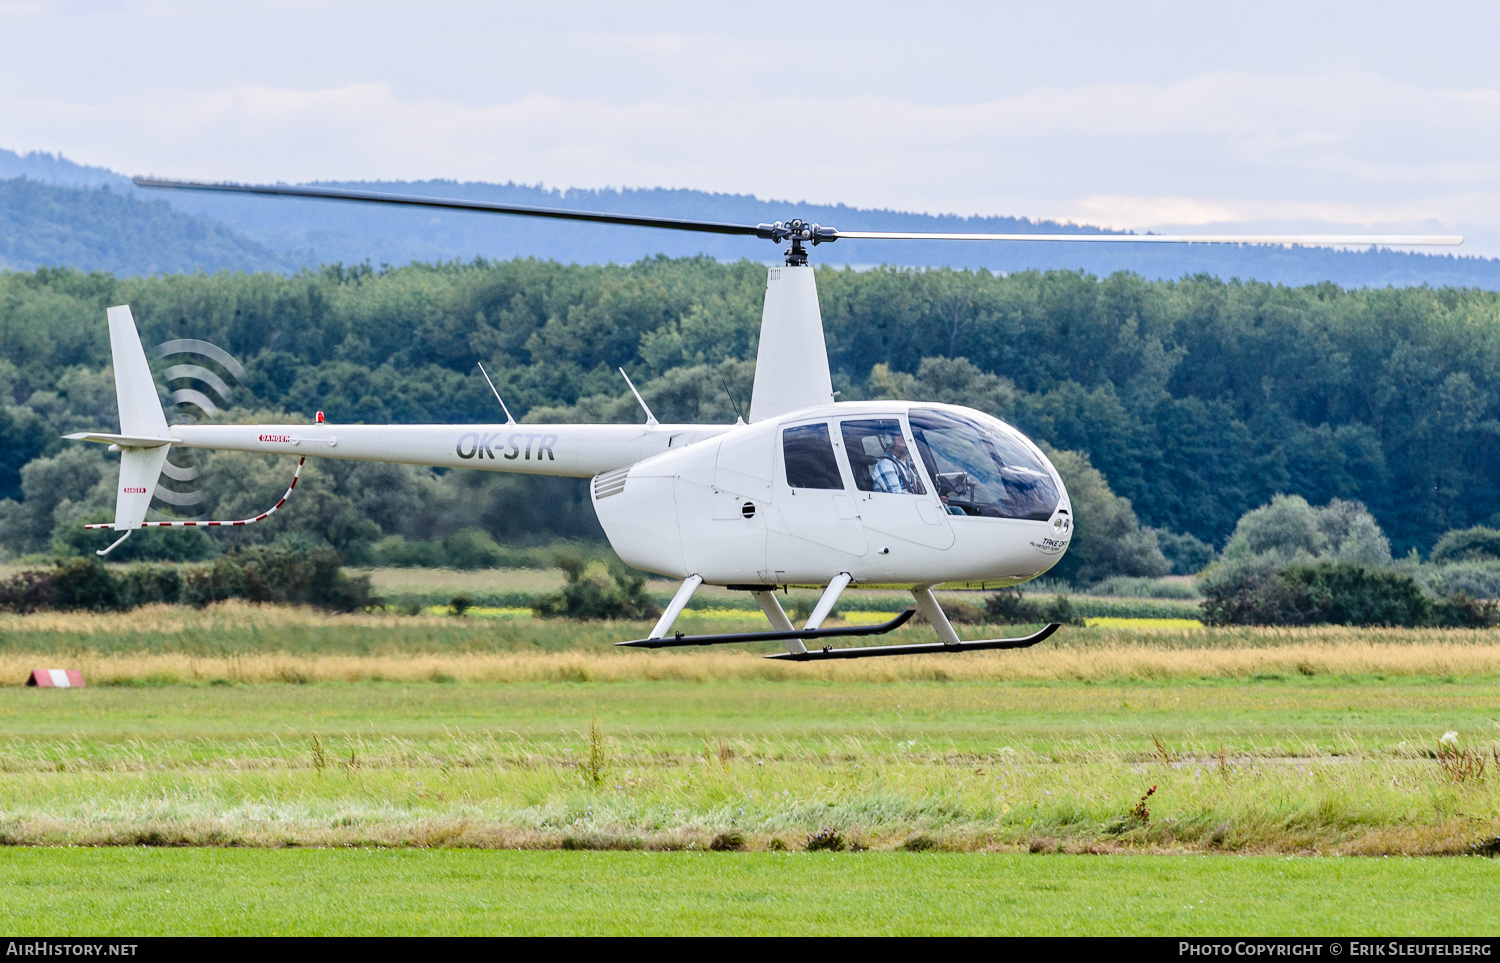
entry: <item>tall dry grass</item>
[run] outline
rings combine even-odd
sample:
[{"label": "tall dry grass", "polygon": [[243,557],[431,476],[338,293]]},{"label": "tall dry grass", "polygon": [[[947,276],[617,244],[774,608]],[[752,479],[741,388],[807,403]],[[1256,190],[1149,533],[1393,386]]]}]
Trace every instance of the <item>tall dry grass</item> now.
[{"label": "tall dry grass", "polygon": [[219,680],[244,683],[391,682],[453,681],[484,683],[788,680],[863,682],[933,681],[1038,681],[1216,679],[1334,675],[1482,677],[1500,675],[1500,647],[1436,643],[1395,647],[1352,642],[1329,645],[1305,644],[1245,650],[1163,650],[1140,646],[1110,646],[1088,651],[1061,649],[1024,652],[985,652],[951,656],[921,656],[806,664],[769,661],[749,653],[481,653],[386,655],[297,655],[272,651],[207,657],[180,653],[58,653],[0,652],[0,684],[22,684],[33,668],[80,668],[91,685],[201,683]]},{"label": "tall dry grass", "polygon": [[[0,615],[0,684],[21,684],[33,668],[81,668],[91,683],[185,682],[464,681],[474,682],[796,680],[883,682],[918,680],[1026,681],[1332,676],[1500,676],[1500,631],[1432,629],[1296,628],[1069,628],[1031,649],[801,664],[768,661],[759,656],[774,647],[649,651],[616,649],[612,642],[645,634],[646,624],[458,619],[445,616],[337,615],[304,608],[253,605],[235,600],[201,609],[162,605],[121,613],[43,613],[24,616]],[[882,642],[927,641],[930,632],[921,626],[901,630]]]},{"label": "tall dry grass", "polygon": [[49,632],[105,637],[139,634],[173,635],[191,631],[221,632],[267,630],[292,627],[347,627],[353,629],[385,628],[412,625],[422,618],[390,614],[339,614],[308,607],[252,604],[243,600],[230,600],[200,608],[160,603],[122,612],[51,611],[24,615],[0,613],[0,641],[17,634]]}]

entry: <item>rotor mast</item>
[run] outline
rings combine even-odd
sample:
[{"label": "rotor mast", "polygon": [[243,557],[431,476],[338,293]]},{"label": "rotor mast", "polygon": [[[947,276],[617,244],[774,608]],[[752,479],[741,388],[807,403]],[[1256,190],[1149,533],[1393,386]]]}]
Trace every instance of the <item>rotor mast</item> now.
[{"label": "rotor mast", "polygon": [[786,253],[786,266],[768,268],[749,419],[750,424],[802,408],[830,404],[834,399],[814,269],[808,265],[803,238],[795,238]]}]

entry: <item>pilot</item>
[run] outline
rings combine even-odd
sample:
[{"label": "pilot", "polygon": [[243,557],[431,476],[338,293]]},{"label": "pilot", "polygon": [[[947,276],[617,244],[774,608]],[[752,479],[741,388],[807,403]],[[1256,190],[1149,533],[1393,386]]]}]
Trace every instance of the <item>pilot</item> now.
[{"label": "pilot", "polygon": [[921,489],[917,480],[905,437],[898,432],[881,456],[870,469],[873,484],[876,491],[890,493],[920,493]]}]

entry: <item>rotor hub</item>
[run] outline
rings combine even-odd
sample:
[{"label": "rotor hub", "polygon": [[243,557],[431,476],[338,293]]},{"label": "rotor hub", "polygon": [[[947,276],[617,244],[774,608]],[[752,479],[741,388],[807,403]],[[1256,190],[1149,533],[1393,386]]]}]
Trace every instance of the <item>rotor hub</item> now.
[{"label": "rotor hub", "polygon": [[837,230],[798,219],[787,221],[779,221],[772,223],[762,223],[757,225],[757,237],[777,241],[790,240],[808,242],[815,244],[835,241],[838,236]]},{"label": "rotor hub", "polygon": [[762,223],[757,225],[757,237],[778,242],[790,240],[791,244],[785,253],[787,266],[805,266],[807,262],[806,244],[830,243],[838,239],[838,230],[797,219],[787,221],[779,221],[772,223]]}]

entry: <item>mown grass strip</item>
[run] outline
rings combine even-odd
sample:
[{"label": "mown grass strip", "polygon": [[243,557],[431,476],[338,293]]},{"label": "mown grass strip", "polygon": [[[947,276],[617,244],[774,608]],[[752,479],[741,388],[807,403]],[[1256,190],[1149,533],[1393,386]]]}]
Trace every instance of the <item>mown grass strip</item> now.
[{"label": "mown grass strip", "polygon": [[[0,691],[0,839],[11,844],[462,847],[701,850],[729,832],[750,850],[803,849],[811,836],[831,830],[847,848],[1017,851],[1462,854],[1500,834],[1500,779],[1494,779],[1496,682],[1298,678],[1275,681],[1178,684],[709,682],[253,685]],[[1448,765],[1439,739],[1450,729],[1468,764]]]},{"label": "mown grass strip", "polygon": [[13,934],[58,935],[812,935],[1483,935],[1489,933],[1500,866],[1493,860],[1444,861],[1416,859],[1329,861],[1275,858],[1096,857],[911,854],[560,853],[304,850],[289,851],[20,849],[0,853],[0,916]]}]

